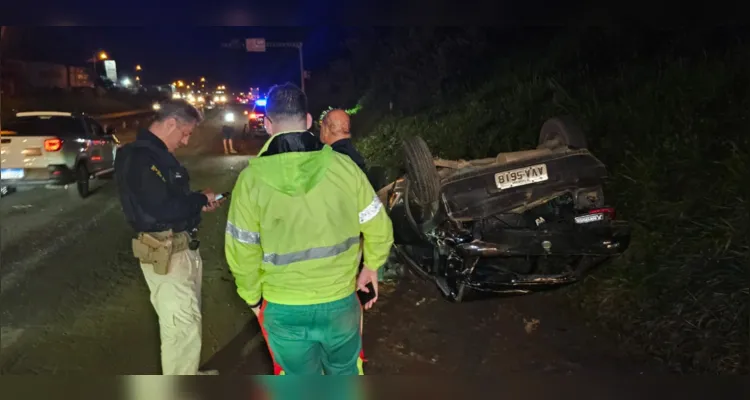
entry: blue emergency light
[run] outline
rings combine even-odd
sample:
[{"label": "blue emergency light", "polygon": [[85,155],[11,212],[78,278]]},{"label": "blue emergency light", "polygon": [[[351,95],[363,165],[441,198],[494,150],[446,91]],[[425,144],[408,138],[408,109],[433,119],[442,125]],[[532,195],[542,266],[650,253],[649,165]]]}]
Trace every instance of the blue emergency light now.
[{"label": "blue emergency light", "polygon": [[256,105],[265,107],[266,105],[266,99],[259,99],[255,101],[255,103]]}]

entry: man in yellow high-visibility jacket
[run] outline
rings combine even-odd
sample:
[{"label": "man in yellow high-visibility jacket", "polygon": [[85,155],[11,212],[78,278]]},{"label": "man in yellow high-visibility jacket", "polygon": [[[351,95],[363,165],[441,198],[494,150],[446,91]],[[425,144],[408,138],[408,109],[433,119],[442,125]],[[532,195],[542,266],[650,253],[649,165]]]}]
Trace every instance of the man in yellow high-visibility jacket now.
[{"label": "man in yellow high-visibility jacket", "polygon": [[[391,221],[363,172],[348,157],[335,152],[309,132],[312,120],[306,109],[306,96],[291,83],[272,88],[267,98],[265,126],[271,136],[259,154],[240,175],[233,191],[227,226],[225,252],[240,295],[258,316],[273,359],[275,374],[309,374],[350,375],[362,374],[360,317],[361,309],[355,290],[372,282],[376,296],[363,307],[370,308],[377,300],[377,272],[386,262],[393,240]],[[364,267],[357,278],[360,233],[364,237]]]}]

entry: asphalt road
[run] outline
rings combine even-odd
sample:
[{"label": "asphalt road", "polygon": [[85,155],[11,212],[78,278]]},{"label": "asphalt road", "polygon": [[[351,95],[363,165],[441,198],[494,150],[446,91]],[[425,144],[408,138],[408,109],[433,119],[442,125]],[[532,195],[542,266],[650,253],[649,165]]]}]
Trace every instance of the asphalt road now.
[{"label": "asphalt road", "polygon": [[[7,374],[88,373],[121,374],[159,374],[159,348],[157,319],[148,299],[148,291],[137,263],[129,251],[132,231],[126,223],[117,198],[114,182],[104,180],[96,183],[96,191],[88,199],[79,198],[74,187],[56,189],[38,188],[15,192],[0,200],[0,279],[0,324],[2,332],[0,359],[0,372]],[[223,250],[226,209],[205,215],[201,230],[201,251],[204,261],[204,336],[203,359],[208,361],[236,338],[241,339],[240,350],[257,332],[257,326],[252,325],[251,314],[236,295],[233,281],[224,260]],[[238,174],[248,161],[248,155],[263,142],[249,143],[244,154],[222,155],[220,113],[210,111],[206,120],[195,132],[188,147],[178,151],[178,156],[190,172],[192,185],[197,189],[210,188],[218,192],[231,190]],[[134,136],[132,132],[124,132],[117,135],[126,141]],[[235,360],[225,360],[221,367],[226,370]]]},{"label": "asphalt road", "polygon": [[[122,215],[113,182],[104,181],[90,198],[80,200],[74,189],[35,189],[14,193],[0,200],[1,256],[0,324],[2,328],[1,374],[159,374],[159,344],[157,318],[149,302],[148,290],[130,248],[131,231]],[[636,374],[660,370],[659,366],[624,354],[612,339],[590,327],[566,308],[560,294],[499,298],[464,304],[452,304],[440,298],[436,287],[411,277],[404,277],[396,283],[383,285],[380,302],[365,317],[365,349],[367,374],[460,375],[496,376],[500,373],[573,373]],[[253,316],[238,296],[223,255],[226,208],[205,215],[201,230],[201,251],[204,261],[203,310],[204,320],[203,365],[227,373],[257,374],[270,373],[269,359]],[[194,133],[190,146],[177,153],[188,169],[195,189],[231,190],[237,176],[261,141],[240,144],[241,155],[222,155],[219,113],[210,113],[206,122]]]}]

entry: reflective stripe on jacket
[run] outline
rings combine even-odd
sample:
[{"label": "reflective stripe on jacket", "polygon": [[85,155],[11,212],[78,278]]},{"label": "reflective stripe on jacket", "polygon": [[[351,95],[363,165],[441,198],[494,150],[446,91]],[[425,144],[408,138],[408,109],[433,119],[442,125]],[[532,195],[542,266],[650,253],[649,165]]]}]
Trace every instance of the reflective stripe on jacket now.
[{"label": "reflective stripe on jacket", "polygon": [[[251,159],[248,166],[240,175],[233,191],[226,231],[225,253],[232,273],[235,277],[239,295],[249,304],[256,304],[262,297],[273,303],[296,305],[317,304],[341,299],[354,292],[358,265],[359,233],[364,237],[364,260],[366,267],[376,271],[385,264],[393,241],[391,222],[364,173],[346,156],[336,153],[327,145],[320,150],[287,151],[280,153]],[[272,140],[283,140],[278,133],[268,141],[261,152],[265,152]],[[283,134],[291,136],[310,133],[294,132]]]}]

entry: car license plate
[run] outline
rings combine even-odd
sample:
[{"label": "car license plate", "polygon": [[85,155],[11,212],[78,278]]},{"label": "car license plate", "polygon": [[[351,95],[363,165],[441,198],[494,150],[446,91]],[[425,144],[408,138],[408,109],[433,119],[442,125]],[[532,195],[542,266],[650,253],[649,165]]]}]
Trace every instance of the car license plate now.
[{"label": "car license plate", "polygon": [[22,179],[24,176],[24,169],[1,169],[0,172],[0,179]]},{"label": "car license plate", "polygon": [[41,148],[27,148],[22,151],[22,154],[27,157],[37,156],[41,156],[42,155]]},{"label": "car license plate", "polygon": [[589,214],[575,217],[575,222],[578,224],[584,224],[603,220],[604,216],[603,214],[599,213],[595,214]]},{"label": "car license plate", "polygon": [[495,179],[497,187],[501,190],[530,184],[549,180],[546,163],[531,166],[508,171],[506,171],[495,174]]}]

